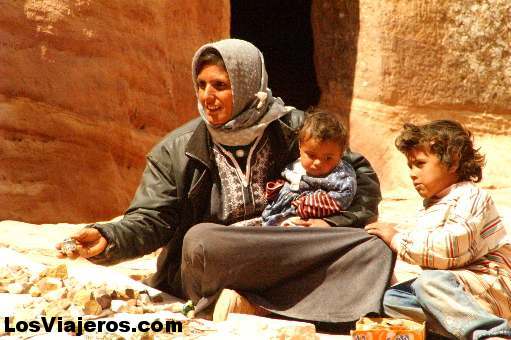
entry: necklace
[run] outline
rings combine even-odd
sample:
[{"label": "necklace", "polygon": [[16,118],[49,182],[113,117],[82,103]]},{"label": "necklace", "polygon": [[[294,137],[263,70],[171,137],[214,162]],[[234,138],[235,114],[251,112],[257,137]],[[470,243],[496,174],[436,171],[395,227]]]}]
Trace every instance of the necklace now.
[{"label": "necklace", "polygon": [[245,156],[245,151],[242,149],[238,149],[235,151],[235,155],[237,158],[241,158]]}]

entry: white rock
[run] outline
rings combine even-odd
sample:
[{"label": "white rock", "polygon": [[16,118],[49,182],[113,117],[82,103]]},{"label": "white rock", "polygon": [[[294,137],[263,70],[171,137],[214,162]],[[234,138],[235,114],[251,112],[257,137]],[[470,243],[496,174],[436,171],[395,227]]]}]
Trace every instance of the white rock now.
[{"label": "white rock", "polygon": [[46,301],[50,302],[59,300],[65,298],[67,295],[67,289],[63,287],[48,292],[43,296]]},{"label": "white rock", "polygon": [[121,312],[125,312],[128,310],[128,306],[129,307],[127,302],[122,300],[113,300],[112,299],[110,308],[113,312],[117,313]]},{"label": "white rock", "polygon": [[10,293],[15,294],[19,294],[23,293],[25,287],[23,284],[17,283],[12,283],[7,285],[7,291]]}]

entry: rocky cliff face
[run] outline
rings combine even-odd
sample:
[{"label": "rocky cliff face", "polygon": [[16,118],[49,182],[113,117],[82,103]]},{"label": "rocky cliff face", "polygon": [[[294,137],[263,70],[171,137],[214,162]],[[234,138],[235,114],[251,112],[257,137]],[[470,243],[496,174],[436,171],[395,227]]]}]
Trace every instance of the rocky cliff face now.
[{"label": "rocky cliff face", "polygon": [[214,10],[214,20],[206,1],[183,2],[114,0],[108,2],[53,0],[0,1],[0,207],[0,219],[14,219],[32,222],[81,222],[110,218],[123,212],[132,197],[145,164],[144,156],[156,141],[173,128],[190,119],[195,113],[195,101],[191,83],[190,60],[195,50],[205,42],[228,36],[229,5],[221,3]]},{"label": "rocky cliff face", "polygon": [[[504,0],[466,1],[398,1],[394,0],[378,1],[363,0],[357,1],[332,0],[313,2],[315,37],[317,45],[316,65],[322,92],[321,104],[341,114],[349,113],[352,148],[366,154],[375,167],[386,191],[410,186],[402,156],[393,148],[393,141],[404,122],[422,122],[434,119],[449,118],[461,121],[476,134],[476,142],[488,156],[483,186],[509,186],[506,174],[500,169],[511,161],[508,150],[511,145],[511,83],[511,56],[508,50],[511,43],[511,2]],[[325,54],[330,62],[324,62]]]},{"label": "rocky cliff face", "polygon": [[[195,102],[190,76],[190,63],[194,50],[205,42],[228,37],[230,21],[230,2],[223,0],[212,3],[206,0],[182,1],[162,1],[115,0],[104,2],[81,0],[0,1],[0,207],[0,219],[15,219],[33,223],[52,222],[84,222],[111,218],[122,213],[131,199],[145,164],[144,155],[166,133],[196,115]],[[405,163],[392,144],[402,123],[454,117],[475,131],[477,143],[488,156],[483,186],[509,187],[506,165],[510,164],[511,102],[511,3],[506,0],[439,0],[433,1],[313,0],[312,10],[317,78],[322,93],[320,106],[335,112],[350,126],[352,148],[366,155],[376,168],[386,194],[410,186]]]}]

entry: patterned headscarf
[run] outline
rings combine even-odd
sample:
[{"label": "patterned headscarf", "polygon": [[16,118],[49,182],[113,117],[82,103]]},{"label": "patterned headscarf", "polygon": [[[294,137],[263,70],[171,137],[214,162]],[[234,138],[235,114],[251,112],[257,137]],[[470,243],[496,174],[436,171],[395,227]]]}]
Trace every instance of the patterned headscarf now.
[{"label": "patterned headscarf", "polygon": [[230,80],[233,96],[233,114],[232,119],[220,126],[213,126],[207,120],[202,104],[198,100],[198,109],[201,116],[216,143],[232,146],[247,145],[263,134],[265,128],[273,121],[281,117],[294,108],[286,107],[281,99],[273,97],[271,91],[267,86],[268,80],[262,53],[252,44],[246,41],[237,39],[226,39],[216,42],[207,44],[198,49],[193,58],[192,65],[192,76],[197,96],[198,96],[197,71],[197,62],[200,56],[207,51],[214,50],[222,57]]}]

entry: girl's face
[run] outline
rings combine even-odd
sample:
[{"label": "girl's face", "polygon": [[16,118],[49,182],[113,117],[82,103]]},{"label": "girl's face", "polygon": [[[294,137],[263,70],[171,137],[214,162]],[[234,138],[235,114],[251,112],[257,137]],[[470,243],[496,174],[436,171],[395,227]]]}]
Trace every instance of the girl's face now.
[{"label": "girl's face", "polygon": [[204,109],[207,120],[211,125],[220,126],[229,121],[232,117],[233,95],[229,76],[225,69],[217,65],[212,64],[210,65],[205,65],[197,76],[198,92],[198,98]]},{"label": "girl's face", "polygon": [[314,138],[310,138],[300,142],[300,162],[306,171],[307,175],[315,177],[323,177],[329,174],[340,162],[343,152],[342,148],[336,141],[328,140],[322,141]]},{"label": "girl's face", "polygon": [[408,164],[411,179],[416,190],[423,198],[429,198],[434,197],[440,192],[453,184],[458,182],[456,171],[457,169],[457,165],[448,168],[437,156],[431,153],[424,146],[416,149],[411,150],[407,156]]}]

